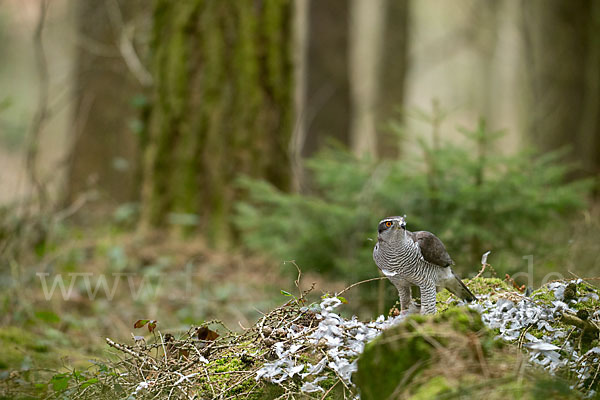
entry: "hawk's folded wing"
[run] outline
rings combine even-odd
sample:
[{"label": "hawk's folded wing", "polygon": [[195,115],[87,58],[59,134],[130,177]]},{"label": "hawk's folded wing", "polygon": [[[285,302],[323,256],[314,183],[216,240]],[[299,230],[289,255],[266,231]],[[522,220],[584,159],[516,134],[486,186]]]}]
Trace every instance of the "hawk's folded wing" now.
[{"label": "hawk's folded wing", "polygon": [[426,231],[418,231],[410,233],[412,240],[418,244],[422,255],[425,260],[433,264],[443,267],[446,267],[455,264],[446,250],[445,247],[440,239],[430,232]]}]

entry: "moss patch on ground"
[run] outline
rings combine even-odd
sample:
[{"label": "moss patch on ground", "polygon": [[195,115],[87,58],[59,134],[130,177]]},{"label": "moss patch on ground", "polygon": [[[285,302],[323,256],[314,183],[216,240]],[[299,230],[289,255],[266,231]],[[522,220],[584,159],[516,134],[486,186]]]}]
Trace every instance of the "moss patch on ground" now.
[{"label": "moss patch on ground", "polygon": [[44,363],[49,361],[49,349],[48,345],[43,343],[34,335],[23,328],[11,326],[0,328],[0,346],[2,350],[0,357],[0,369],[19,369],[24,366],[24,363],[30,364],[34,362]]},{"label": "moss patch on ground", "polygon": [[386,331],[366,347],[358,362],[358,370],[353,377],[363,400],[391,398],[416,399],[443,398],[476,398],[503,399],[507,398],[538,399],[543,397],[573,399],[581,397],[578,392],[570,390],[568,384],[560,379],[525,364],[523,357],[515,346],[509,346],[493,339],[496,334],[485,328],[478,313],[465,307],[451,307],[446,312],[431,316],[411,316],[403,323]]},{"label": "moss patch on ground", "polygon": [[46,397],[53,387],[52,380],[54,375],[59,376],[69,372],[65,367],[80,369],[89,367],[90,355],[83,352],[80,346],[70,345],[68,338],[57,339],[62,333],[55,329],[45,325],[27,328],[14,326],[8,326],[0,327],[0,399],[7,398],[39,398]]},{"label": "moss patch on ground", "polygon": [[[491,301],[495,301],[500,298],[512,297],[515,289],[510,287],[506,282],[498,278],[489,278],[480,277],[476,278],[462,280],[464,282],[475,296],[489,295]],[[455,304],[458,298],[447,290],[443,290],[437,293],[437,305],[438,311],[445,311],[454,304]]]},{"label": "moss patch on ground", "polygon": [[10,371],[37,368],[43,368],[47,369],[58,368],[62,365],[64,361],[76,367],[83,365],[89,365],[89,363],[80,364],[81,360],[87,360],[90,356],[77,349],[75,346],[70,345],[68,338],[64,338],[59,341],[56,337],[62,335],[61,332],[49,327],[40,327],[45,333],[34,332],[31,328],[12,326],[0,327],[0,370],[6,370]]}]

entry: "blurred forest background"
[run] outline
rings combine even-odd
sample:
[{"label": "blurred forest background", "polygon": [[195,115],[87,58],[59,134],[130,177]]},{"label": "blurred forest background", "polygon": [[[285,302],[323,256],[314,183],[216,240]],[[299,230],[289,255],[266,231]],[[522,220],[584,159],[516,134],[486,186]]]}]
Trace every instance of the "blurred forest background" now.
[{"label": "blurred forest background", "polygon": [[[519,284],[537,286],[551,278],[600,275],[598,187],[600,172],[600,0],[533,0],[182,0],[0,0],[0,340],[28,350],[8,350],[0,358],[0,370],[60,363],[58,354],[76,365],[101,351],[104,336],[128,338],[136,319],[155,318],[162,327],[186,329],[187,324],[217,318],[236,329],[250,324],[293,289],[298,267],[303,271],[302,290],[316,282],[316,295],[379,275],[371,256],[378,221],[385,216],[406,214],[410,230],[431,230],[443,240],[463,277],[476,275],[484,251],[500,277],[511,273]],[[397,296],[392,286],[382,281],[365,284],[349,293],[348,311],[370,318],[389,309]]]}]

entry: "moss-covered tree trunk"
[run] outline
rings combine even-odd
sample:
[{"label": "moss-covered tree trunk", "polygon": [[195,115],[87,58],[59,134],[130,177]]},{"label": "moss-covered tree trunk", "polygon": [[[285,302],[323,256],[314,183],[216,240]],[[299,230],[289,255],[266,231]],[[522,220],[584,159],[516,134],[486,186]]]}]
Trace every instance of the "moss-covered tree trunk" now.
[{"label": "moss-covered tree trunk", "polygon": [[152,51],[152,70],[155,86],[147,136],[143,141],[144,166],[141,227],[164,226],[173,221],[193,224],[214,240],[221,241],[227,237],[233,203],[241,196],[233,183],[240,174],[263,178],[280,188],[287,188],[289,184],[288,142],[291,134],[292,89],[292,72],[290,56],[291,30],[291,0],[191,0],[181,1],[157,0],[154,5]]}]

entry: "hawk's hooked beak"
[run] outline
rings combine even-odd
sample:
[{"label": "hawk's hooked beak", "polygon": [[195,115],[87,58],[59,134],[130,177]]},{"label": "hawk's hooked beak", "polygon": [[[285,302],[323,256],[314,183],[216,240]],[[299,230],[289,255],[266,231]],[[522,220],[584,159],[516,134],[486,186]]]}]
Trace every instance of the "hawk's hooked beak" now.
[{"label": "hawk's hooked beak", "polygon": [[406,224],[405,220],[406,216],[405,214],[404,217],[401,218],[401,221],[399,225],[399,228],[401,228],[405,229],[406,228]]}]

